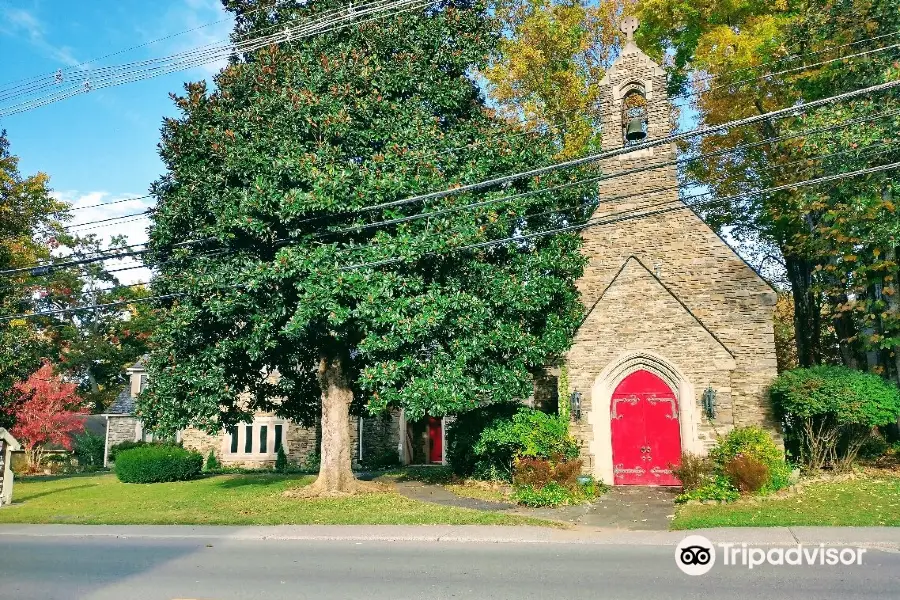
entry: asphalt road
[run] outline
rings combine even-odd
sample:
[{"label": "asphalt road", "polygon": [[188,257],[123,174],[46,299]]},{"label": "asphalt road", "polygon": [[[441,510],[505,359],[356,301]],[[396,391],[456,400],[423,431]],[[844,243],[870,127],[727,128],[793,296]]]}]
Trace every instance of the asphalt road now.
[{"label": "asphalt road", "polygon": [[797,599],[842,600],[900,597],[900,554],[869,550],[862,566],[820,567],[716,567],[706,575],[690,577],[676,569],[672,546],[630,546],[573,544],[276,540],[95,538],[4,535],[0,541],[0,598],[5,600],[102,599],[116,600],[351,599],[377,600],[467,598],[634,600],[705,598],[787,600]]}]

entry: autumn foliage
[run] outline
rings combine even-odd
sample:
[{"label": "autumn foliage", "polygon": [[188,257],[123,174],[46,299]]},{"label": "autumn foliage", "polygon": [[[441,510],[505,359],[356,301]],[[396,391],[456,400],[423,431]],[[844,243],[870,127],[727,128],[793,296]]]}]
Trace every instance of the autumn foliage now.
[{"label": "autumn foliage", "polygon": [[72,435],[83,431],[86,411],[82,406],[82,400],[76,393],[76,383],[66,383],[53,373],[53,369],[49,362],[45,362],[42,367],[35,372],[26,380],[15,384],[14,389],[21,398],[8,410],[15,418],[15,425],[11,431],[24,447],[29,471],[39,470],[48,445],[58,445],[68,450],[72,450]]}]

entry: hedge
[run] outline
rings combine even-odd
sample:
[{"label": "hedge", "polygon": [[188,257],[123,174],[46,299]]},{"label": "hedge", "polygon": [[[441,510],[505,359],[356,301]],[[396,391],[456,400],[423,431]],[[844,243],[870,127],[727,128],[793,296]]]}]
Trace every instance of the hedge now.
[{"label": "hedge", "polygon": [[127,483],[147,483],[181,481],[193,479],[200,474],[203,464],[203,457],[198,453],[175,446],[167,445],[149,445],[122,451],[118,454],[115,464],[115,472],[120,481]]}]

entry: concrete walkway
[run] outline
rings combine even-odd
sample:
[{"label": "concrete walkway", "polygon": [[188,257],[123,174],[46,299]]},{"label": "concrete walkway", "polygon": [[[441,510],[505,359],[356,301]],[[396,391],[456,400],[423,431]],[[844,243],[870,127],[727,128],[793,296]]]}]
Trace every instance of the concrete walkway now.
[{"label": "concrete walkway", "polygon": [[615,487],[594,502],[554,508],[533,508],[519,507],[514,504],[473,499],[459,496],[451,492],[441,485],[427,484],[415,481],[405,481],[396,483],[398,493],[414,500],[450,506],[486,511],[507,511],[513,514],[550,520],[586,527],[610,529],[664,531],[669,529],[669,524],[675,513],[674,497],[678,493],[674,489],[624,486]]},{"label": "concrete walkway", "polygon": [[673,546],[689,535],[703,535],[714,543],[727,542],[780,546],[809,545],[846,545],[900,552],[900,528],[882,527],[815,527],[729,528],[683,531],[633,531],[582,527],[563,529],[523,526],[442,526],[434,525],[412,526],[314,526],[191,526],[169,525],[148,526],[66,525],[30,525],[0,524],[0,547],[4,544],[3,540],[18,537],[198,539],[255,540],[376,541],[583,544]]}]

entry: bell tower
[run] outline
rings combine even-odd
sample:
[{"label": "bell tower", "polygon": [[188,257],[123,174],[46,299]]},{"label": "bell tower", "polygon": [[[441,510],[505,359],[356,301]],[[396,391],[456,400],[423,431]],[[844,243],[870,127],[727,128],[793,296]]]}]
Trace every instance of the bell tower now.
[{"label": "bell tower", "polygon": [[[618,150],[669,136],[673,130],[672,108],[667,95],[666,72],[638,48],[634,41],[634,34],[640,24],[635,17],[626,17],[619,27],[627,38],[620,54],[601,82],[602,140],[602,151]],[[596,216],[677,199],[677,176],[674,164],[675,150],[673,143],[639,150],[619,156],[601,163],[604,175],[612,177],[600,183],[600,204]],[[642,171],[633,175],[618,175],[623,172],[654,165],[659,167]]]}]

